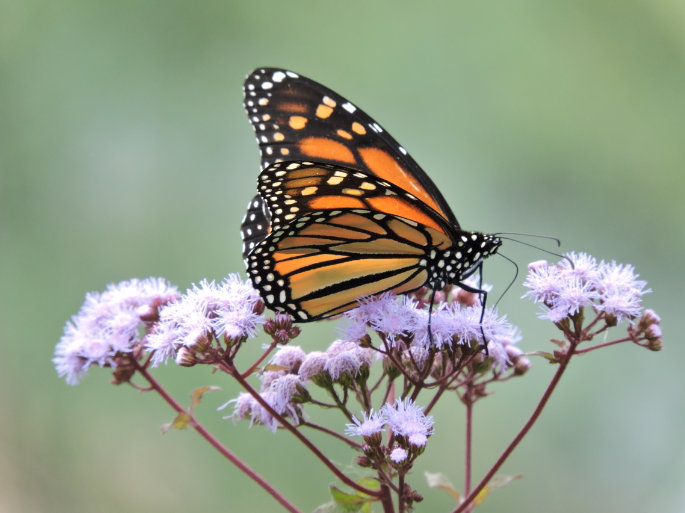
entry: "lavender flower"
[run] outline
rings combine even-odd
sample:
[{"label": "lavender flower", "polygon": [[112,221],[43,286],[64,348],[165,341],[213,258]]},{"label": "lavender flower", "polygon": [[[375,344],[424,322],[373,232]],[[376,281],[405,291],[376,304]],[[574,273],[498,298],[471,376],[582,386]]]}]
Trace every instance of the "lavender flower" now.
[{"label": "lavender flower", "polygon": [[433,434],[433,416],[426,417],[422,412],[423,408],[416,405],[409,399],[404,400],[399,400],[393,405],[386,403],[383,407],[381,411],[385,416],[387,420],[387,426],[396,434],[406,437],[411,445],[419,447],[425,446],[427,441],[427,437]]},{"label": "lavender flower", "polygon": [[397,446],[390,454],[390,460],[397,464],[401,463],[406,460],[408,455],[406,450],[402,448],[398,447]]},{"label": "lavender flower", "polygon": [[371,445],[378,445],[381,441],[380,434],[386,430],[382,428],[386,422],[385,414],[381,411],[374,413],[372,409],[369,414],[362,412],[363,417],[363,421],[359,421],[354,415],[352,418],[353,424],[346,424],[346,429],[345,433],[349,436],[360,436],[364,437],[365,441]]},{"label": "lavender flower", "polygon": [[352,334],[361,333],[361,323],[368,323],[374,330],[385,334],[389,343],[393,345],[401,338],[409,335],[416,328],[417,314],[417,304],[414,300],[407,296],[398,297],[392,293],[388,292],[378,296],[361,299],[361,305],[346,315],[350,326],[346,331]]},{"label": "lavender flower", "polygon": [[318,351],[313,351],[308,354],[302,363],[299,368],[299,374],[303,381],[309,381],[324,372],[329,357],[326,353]]},{"label": "lavender flower", "polygon": [[326,352],[328,359],[325,365],[324,370],[328,372],[332,379],[339,382],[343,377],[350,378],[356,377],[363,368],[369,369],[373,361],[373,350],[360,347],[354,342],[340,340],[336,340],[329,347]]},{"label": "lavender flower", "polygon": [[652,291],[645,289],[647,281],[637,280],[638,275],[634,275],[634,268],[629,265],[618,264],[613,260],[610,265],[602,263],[600,271],[601,275],[598,288],[600,292],[600,304],[597,309],[615,317],[619,323],[625,318],[633,318],[638,316],[641,310],[641,295]]},{"label": "lavender flower", "polygon": [[151,278],[144,280],[132,280],[109,285],[104,293],[89,293],[78,314],[65,326],[64,333],[56,347],[54,361],[59,377],[66,376],[67,383],[74,386],[84,375],[90,365],[116,365],[113,358],[119,353],[129,353],[140,342],[139,331],[146,324],[139,314],[143,312],[146,318],[161,305],[173,300],[177,297],[177,289],[160,278]]},{"label": "lavender flower", "polygon": [[237,274],[232,274],[219,285],[204,280],[190,289],[178,301],[163,308],[160,313],[160,321],[153,332],[147,338],[146,349],[154,353],[152,360],[153,367],[176,355],[177,350],[182,346],[193,348],[201,352],[205,351],[214,333],[218,337],[223,336],[229,341],[235,341],[247,337],[254,337],[257,333],[257,326],[264,323],[263,315],[258,314],[260,301],[258,294],[248,282],[242,282]]},{"label": "lavender flower", "polygon": [[300,346],[280,346],[277,352],[271,360],[271,364],[276,366],[285,367],[290,372],[297,372],[300,366],[307,356]]},{"label": "lavender flower", "polygon": [[566,256],[573,262],[573,267],[568,260],[563,260],[557,265],[550,265],[545,262],[536,262],[529,266],[529,273],[524,284],[529,290],[523,297],[529,297],[535,302],[542,302],[548,309],[540,316],[556,323],[568,316],[579,312],[581,308],[592,305],[598,311],[602,311],[613,317],[619,322],[626,318],[631,319],[639,315],[641,308],[641,295],[651,291],[645,290],[646,282],[637,279],[632,266],[614,263],[609,264],[602,261],[598,265],[594,258],[584,253],[579,254],[571,253]]},{"label": "lavender flower", "polygon": [[308,395],[303,383],[299,376],[295,374],[287,374],[271,382],[270,389],[273,393],[271,397],[273,401],[268,403],[281,415],[287,411],[296,396],[301,396],[304,398]]}]

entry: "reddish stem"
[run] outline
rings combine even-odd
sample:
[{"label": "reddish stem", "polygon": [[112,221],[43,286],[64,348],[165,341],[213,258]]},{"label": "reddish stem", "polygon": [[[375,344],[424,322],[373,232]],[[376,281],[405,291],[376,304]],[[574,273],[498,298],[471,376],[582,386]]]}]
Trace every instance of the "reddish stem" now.
[{"label": "reddish stem", "polygon": [[455,509],[452,513],[463,513],[481,491],[488,483],[524,437],[537,420],[562,376],[571,358],[575,352],[575,344],[571,344],[567,354],[560,364],[558,369],[536,408],[528,421],[498,459],[490,470],[473,490],[468,495],[462,504]]},{"label": "reddish stem", "polygon": [[614,341],[607,342],[593,346],[583,349],[576,350],[576,354],[582,354],[604,347],[606,347],[620,343],[630,341],[633,339],[630,337],[626,337],[626,338],[614,340]]},{"label": "reddish stem", "polygon": [[308,427],[322,432],[332,436],[344,442],[354,449],[358,450],[362,450],[362,445],[357,443],[350,439],[338,433],[323,426],[304,421],[299,425]]},{"label": "reddish stem", "polygon": [[271,353],[278,343],[274,340],[267,349],[250,368],[242,374],[242,377],[245,378],[249,377],[254,371],[257,366]]},{"label": "reddish stem", "polygon": [[147,369],[143,367],[135,360],[132,361],[138,371],[175,411],[187,415],[190,419],[190,425],[204,438],[226,458],[260,486],[285,508],[292,513],[302,513],[269,483],[241,460],[232,452],[222,444],[196,420],[172,397],[168,393],[152,376]]},{"label": "reddish stem", "polygon": [[[471,489],[472,465],[472,432],[473,410],[473,403],[470,390],[467,392],[465,404],[466,408],[466,423],[465,456],[465,474],[464,495],[468,496]],[[467,510],[470,511],[471,507]]]},{"label": "reddish stem", "polygon": [[393,504],[391,491],[388,485],[384,484],[381,484],[380,491],[380,500],[383,507],[383,513],[395,513],[394,504]]},{"label": "reddish stem", "polygon": [[242,376],[234,367],[230,366],[224,362],[221,362],[220,367],[226,372],[235,378],[248,393],[273,417],[278,420],[281,425],[292,433],[297,438],[321,460],[342,482],[358,491],[377,498],[381,498],[381,492],[368,489],[358,484],[349,478],[344,474],[315,446],[299,431],[282,416],[275,411],[263,398]]}]

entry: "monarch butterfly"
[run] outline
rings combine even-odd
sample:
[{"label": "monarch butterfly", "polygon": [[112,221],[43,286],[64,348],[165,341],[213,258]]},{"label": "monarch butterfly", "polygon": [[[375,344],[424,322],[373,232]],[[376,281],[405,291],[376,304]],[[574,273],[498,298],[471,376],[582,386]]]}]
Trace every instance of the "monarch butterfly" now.
[{"label": "monarch butterfly", "polygon": [[251,200],[241,226],[243,254],[251,281],[271,310],[288,313],[298,322],[309,322],[337,315],[357,306],[357,298],[381,294],[387,290],[402,295],[427,285],[434,293],[450,283],[482,295],[485,304],[486,292],[462,283],[481,266],[483,259],[497,252],[502,240],[495,236],[463,230],[437,187],[409,155],[379,124],[346,99],[318,83],[290,71],[260,67],[247,76],[244,86],[245,105],[261,151],[262,170],[258,179],[258,195]]}]

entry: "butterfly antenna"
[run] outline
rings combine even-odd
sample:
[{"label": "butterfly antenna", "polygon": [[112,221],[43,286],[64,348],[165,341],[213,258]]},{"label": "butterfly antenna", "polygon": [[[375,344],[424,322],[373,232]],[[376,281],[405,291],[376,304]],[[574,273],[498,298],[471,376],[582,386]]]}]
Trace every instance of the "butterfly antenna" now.
[{"label": "butterfly antenna", "polygon": [[[559,248],[561,244],[560,239],[554,237],[535,234],[520,233],[512,232],[501,232],[497,233],[494,233],[495,236],[506,235],[529,236],[530,237],[542,238],[552,240],[556,242]],[[514,239],[509,239],[512,240]]]},{"label": "butterfly antenna", "polygon": [[513,278],[509,284],[497,300],[494,306],[495,308],[500,301],[512,286],[517,278],[519,273],[519,268],[517,264],[511,259],[510,259],[499,252],[495,253],[513,264],[515,268],[515,274]]},{"label": "butterfly antenna", "polygon": [[[544,249],[537,246],[520,241],[512,238],[504,237],[499,237],[504,240],[509,240],[524,245],[528,246],[548,254],[567,260],[573,269],[576,269],[571,259],[564,255],[555,253]],[[557,238],[553,240],[558,240]]]}]

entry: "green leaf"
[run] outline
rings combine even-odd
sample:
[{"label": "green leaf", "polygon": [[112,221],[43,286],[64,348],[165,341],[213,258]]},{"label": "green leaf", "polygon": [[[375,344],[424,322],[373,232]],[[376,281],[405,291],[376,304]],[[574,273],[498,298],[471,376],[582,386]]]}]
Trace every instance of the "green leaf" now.
[{"label": "green leaf", "polygon": [[473,502],[476,506],[480,505],[487,497],[492,490],[496,489],[501,488],[516,480],[520,479],[524,476],[520,475],[510,476],[503,475],[501,476],[494,476],[490,481],[487,486],[482,489],[476,497]]},{"label": "green leaf", "polygon": [[285,370],[290,371],[290,368],[288,367],[271,364],[269,364],[265,366],[263,370],[266,371],[274,371]]},{"label": "green leaf", "polygon": [[179,413],[176,417],[171,423],[163,424],[161,427],[162,433],[166,433],[168,431],[172,428],[181,430],[185,430],[189,424],[191,419],[189,415],[185,413]]},{"label": "green leaf", "polygon": [[524,353],[524,356],[541,356],[547,359],[551,363],[555,363],[557,362],[557,358],[551,353],[543,351],[533,351],[535,352]]},{"label": "green leaf", "polygon": [[202,400],[202,396],[207,392],[212,391],[218,391],[222,388],[215,386],[206,386],[194,390],[190,393],[191,401],[191,411],[195,406],[200,404]]},{"label": "green leaf", "polygon": [[351,494],[343,491],[339,489],[333,485],[330,486],[331,491],[331,495],[335,502],[339,504],[360,504],[365,501],[365,497],[355,494]]},{"label": "green leaf", "polygon": [[426,471],[424,473],[428,486],[432,488],[438,488],[443,490],[455,499],[459,505],[462,501],[462,498],[459,492],[455,488],[454,486],[444,474],[440,473],[431,473]]},{"label": "green leaf", "polygon": [[372,513],[371,502],[372,501],[367,501],[365,502],[364,502],[360,510],[360,513]]},{"label": "green leaf", "polygon": [[315,509],[313,513],[341,513],[341,509],[340,509],[339,505],[332,501],[321,505]]},{"label": "green leaf", "polygon": [[[380,490],[380,482],[376,478],[370,477],[364,477],[357,480],[356,483],[370,490],[375,491]],[[361,492],[356,492],[359,496],[364,497],[370,497],[366,494]]]}]

